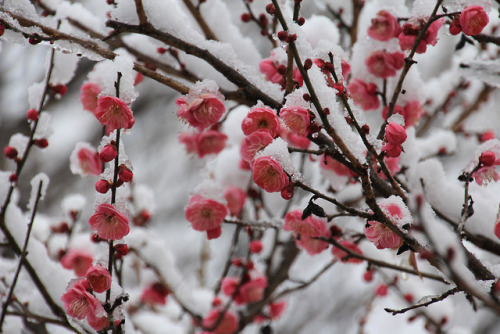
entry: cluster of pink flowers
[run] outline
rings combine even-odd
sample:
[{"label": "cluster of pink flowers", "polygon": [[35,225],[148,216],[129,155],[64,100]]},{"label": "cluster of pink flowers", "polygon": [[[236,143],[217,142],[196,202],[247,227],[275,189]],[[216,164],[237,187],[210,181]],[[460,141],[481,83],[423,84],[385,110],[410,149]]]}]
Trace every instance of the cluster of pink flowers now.
[{"label": "cluster of pink flowers", "polygon": [[298,210],[292,210],[285,217],[284,231],[288,231],[293,232],[298,246],[304,249],[311,255],[319,254],[329,247],[329,243],[318,239],[319,237],[329,238],[331,235],[325,221],[310,216],[303,220],[302,219],[302,211]]},{"label": "cluster of pink flowers", "polygon": [[191,223],[194,230],[201,231],[206,231],[208,239],[213,239],[218,238],[221,234],[221,225],[228,212],[227,206],[213,199],[207,198],[197,194],[191,197],[188,205],[185,210],[186,219]]},{"label": "cluster of pink flowers", "polygon": [[249,277],[247,281],[240,283],[240,280],[232,277],[226,277],[223,279],[221,287],[224,294],[229,297],[234,297],[234,302],[238,305],[248,304],[260,301],[263,298],[265,289],[267,286],[267,280],[264,276],[260,276],[253,279]]},{"label": "cluster of pink flowers", "polygon": [[405,128],[399,124],[392,122],[388,122],[388,124],[386,127],[385,132],[387,143],[382,147],[382,151],[385,151],[387,156],[392,158],[399,157],[402,151],[401,145],[406,141],[407,136]]},{"label": "cluster of pink flowers", "polygon": [[[260,62],[259,66],[261,73],[265,74],[267,80],[280,85],[285,90],[287,67],[283,64],[281,64],[277,61],[274,53],[271,53],[271,57],[265,59]],[[294,67],[292,77],[295,82],[301,87],[303,83],[303,79],[297,67]]]},{"label": "cluster of pink flowers", "polygon": [[466,7],[460,14],[455,16],[452,21],[450,25],[450,32],[452,35],[456,35],[462,32],[466,35],[473,36],[480,34],[484,28],[489,22],[489,18],[487,13],[481,6],[477,5],[471,5],[473,6]]},{"label": "cluster of pink flowers", "polygon": [[[415,43],[418,36],[427,23],[427,19],[421,18],[417,19],[410,19],[402,26],[401,31],[398,37],[400,46],[403,51],[412,49]],[[434,46],[437,42],[437,34],[443,23],[444,17],[435,21],[430,25],[416,49],[416,53],[425,53],[427,49],[427,45],[431,45]]]},{"label": "cluster of pink flowers", "polygon": [[480,185],[486,184],[492,181],[496,182],[499,180],[499,176],[496,170],[496,166],[500,165],[500,157],[492,151],[485,151],[480,155],[479,160],[479,164],[477,170],[473,172],[471,176],[473,177],[476,182]]},{"label": "cluster of pink flowers", "polygon": [[[202,331],[201,334],[233,334],[237,332],[238,326],[238,318],[232,313],[226,310],[223,314],[222,318],[218,324],[213,330],[209,331]],[[205,328],[210,328],[214,327],[217,323],[221,314],[221,311],[217,309],[213,309],[202,321],[202,326]]]},{"label": "cluster of pink flowers", "polygon": [[69,316],[79,319],[83,319],[87,318],[89,325],[96,330],[101,330],[110,324],[104,309],[100,301],[94,296],[93,292],[100,293],[105,292],[111,288],[111,276],[107,270],[101,266],[96,265],[90,267],[85,274],[85,278],[77,281],[67,289],[66,293],[61,297],[66,311]]},{"label": "cluster of pink flowers", "polygon": [[[196,96],[192,96],[188,95],[177,99],[176,103],[179,109],[176,116],[188,122],[188,124],[197,129],[197,133],[184,132],[179,135],[179,141],[184,144],[188,153],[196,153],[200,159],[206,155],[219,153],[226,147],[227,136],[217,130],[218,128],[217,123],[225,112],[225,108],[221,94],[202,93]],[[208,130],[204,131],[207,127]]]}]

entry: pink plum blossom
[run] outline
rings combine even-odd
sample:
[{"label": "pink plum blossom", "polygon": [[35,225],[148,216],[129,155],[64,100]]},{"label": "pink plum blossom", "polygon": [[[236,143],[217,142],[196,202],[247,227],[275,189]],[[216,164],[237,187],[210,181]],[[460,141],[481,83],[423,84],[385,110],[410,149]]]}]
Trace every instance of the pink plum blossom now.
[{"label": "pink plum blossom", "polygon": [[[227,310],[223,315],[222,319],[214,330],[210,331],[204,331],[200,334],[233,334],[237,332],[238,326],[238,320],[236,316],[232,313]],[[202,324],[204,328],[210,328],[214,326],[220,317],[221,311],[215,309],[210,311],[208,315],[203,319]]]},{"label": "pink plum blossom", "polygon": [[385,133],[387,141],[394,144],[399,145],[403,144],[406,140],[407,136],[405,128],[399,124],[392,122],[388,122],[388,124],[385,129]]},{"label": "pink plum blossom", "polygon": [[89,314],[87,318],[87,321],[92,328],[97,331],[99,331],[109,326],[109,321],[106,315],[105,315],[98,317],[94,316],[93,314]]},{"label": "pink plum blossom", "polygon": [[349,93],[353,100],[355,104],[361,107],[365,111],[379,108],[380,103],[379,99],[377,95],[377,86],[372,83],[368,84],[361,80],[354,78],[347,87]]},{"label": "pink plum blossom", "polygon": [[108,135],[116,129],[130,129],[135,122],[132,112],[126,104],[125,102],[118,98],[111,96],[103,96],[98,99],[97,104],[96,110],[94,114],[101,124],[106,126],[106,131]]},{"label": "pink plum blossom", "polygon": [[341,176],[345,176],[349,177],[353,176],[357,176],[357,174],[348,167],[329,156],[324,154],[323,154],[320,159],[320,165],[323,169],[328,170],[334,171],[337,175]]},{"label": "pink plum blossom", "polygon": [[217,154],[221,152],[225,148],[227,139],[227,135],[218,131],[212,130],[208,130],[200,133],[196,136],[196,144],[195,148],[199,158],[202,158],[207,155],[212,154]]},{"label": "pink plum blossom", "polygon": [[207,236],[211,239],[218,237],[221,230],[220,226],[228,213],[227,207],[221,203],[215,200],[203,197],[203,196],[197,194],[191,197],[188,205],[185,210],[186,219],[191,223],[194,230],[201,231],[207,231]]},{"label": "pink plum blossom", "polygon": [[[404,24],[398,37],[400,46],[403,51],[412,49],[415,43],[416,39],[426,24],[428,20],[421,18],[417,19],[412,19],[408,21]],[[420,42],[416,49],[416,53],[425,53],[427,49],[427,45],[431,45],[434,46],[437,42],[437,37],[438,31],[441,27],[445,18],[441,18],[433,22],[425,33],[423,38]]]},{"label": "pink plum blossom", "polygon": [[101,92],[101,90],[97,84],[91,82],[87,82],[81,87],[80,92],[80,100],[82,104],[84,109],[93,113],[95,113],[97,109],[97,105],[98,97]]},{"label": "pink plum blossom", "polygon": [[268,145],[272,143],[273,139],[271,135],[268,130],[262,129],[251,133],[243,139],[241,143],[240,152],[242,159],[247,162],[251,162],[254,158],[256,153],[263,149]]},{"label": "pink plum blossom", "polygon": [[74,270],[75,274],[80,277],[83,277],[91,266],[93,261],[93,256],[86,251],[77,249],[73,249],[68,251],[61,259],[61,263],[63,267],[67,269]]},{"label": "pink plum blossom", "polygon": [[368,35],[372,38],[376,40],[383,41],[387,41],[393,38],[398,36],[400,30],[400,26],[395,16],[384,10],[382,10],[377,13],[376,17],[371,20],[371,25],[368,29]]},{"label": "pink plum blossom", "polygon": [[[419,100],[414,100],[409,102],[403,107],[396,104],[392,114],[399,114],[403,116],[405,121],[405,126],[406,128],[416,125],[424,111],[421,104]],[[382,115],[383,119],[387,119],[388,111],[389,107],[387,106],[382,110]]]},{"label": "pink plum blossom", "polygon": [[248,135],[258,130],[263,129],[267,129],[273,138],[277,136],[279,132],[280,128],[280,121],[274,110],[264,107],[257,107],[252,109],[251,109],[246,117],[242,122],[241,127],[244,134]]},{"label": "pink plum blossom", "polygon": [[235,217],[239,217],[244,206],[246,199],[246,193],[240,188],[232,186],[228,186],[224,192],[224,196],[227,202],[227,207],[229,210],[230,215]]},{"label": "pink plum blossom", "polygon": [[254,160],[252,165],[253,175],[253,179],[256,184],[263,189],[268,192],[279,192],[285,187],[289,184],[289,179],[279,162],[270,157],[266,156],[262,156]]},{"label": "pink plum blossom", "polygon": [[404,54],[401,52],[388,53],[387,51],[374,51],[366,58],[365,63],[370,73],[380,78],[386,79],[389,77],[395,76],[398,70],[404,66]]},{"label": "pink plum blossom", "polygon": [[[244,283],[240,284],[239,280],[232,277],[225,277],[221,284],[221,288],[224,294],[230,297],[234,295],[234,300],[237,305],[239,305],[256,302],[260,301],[262,299],[265,289],[267,286],[267,279],[262,276],[254,279],[251,279]],[[238,285],[240,285],[238,290],[237,291]],[[236,292],[236,295],[233,294]]]},{"label": "pink plum blossom", "polygon": [[89,224],[91,229],[97,231],[98,236],[102,239],[109,240],[116,240],[121,239],[128,234],[130,230],[129,225],[129,221],[127,217],[116,209],[112,204],[103,203],[98,206],[94,215],[90,217]]},{"label": "pink plum blossom", "polygon": [[485,10],[481,6],[477,5],[473,5],[466,8],[461,12],[460,17],[460,25],[463,33],[470,36],[474,36],[480,34],[489,21],[489,17]]},{"label": "pink plum blossom", "polygon": [[368,240],[374,244],[378,249],[393,248],[397,247],[401,244],[401,240],[397,234],[381,223],[376,221],[368,221],[367,225],[364,228],[364,232]]},{"label": "pink plum blossom", "polygon": [[276,302],[269,304],[269,315],[271,319],[275,319],[280,317],[283,313],[286,307],[287,303],[286,301],[279,301],[281,302]]},{"label": "pink plum blossom", "polygon": [[86,280],[80,280],[68,289],[66,293],[62,295],[61,299],[64,303],[64,307],[68,315],[79,319],[83,319],[90,316],[99,317],[104,316],[104,309],[99,300],[87,291],[90,287]]},{"label": "pink plum blossom", "polygon": [[[332,253],[334,256],[334,258],[344,263],[361,263],[364,261],[363,260],[355,257],[349,256],[347,252],[333,245],[332,249]],[[363,254],[361,250],[355,243],[345,240],[341,240],[340,239],[339,244],[348,249],[352,251],[361,255]]]},{"label": "pink plum blossom", "polygon": [[178,108],[177,116],[186,121],[192,126],[201,130],[216,124],[225,112],[225,106],[218,96],[210,93],[206,93],[194,98],[181,97],[176,100]]},{"label": "pink plum blossom", "polygon": [[144,289],[140,297],[141,303],[151,306],[158,305],[165,305],[167,301],[167,297],[170,291],[161,283],[157,282],[150,285]]},{"label": "pink plum blossom", "polygon": [[196,134],[189,132],[180,132],[178,136],[178,141],[184,145],[186,149],[187,153],[196,153],[197,149]]},{"label": "pink plum blossom", "polygon": [[85,275],[85,276],[91,287],[94,292],[100,293],[104,292],[110,289],[111,285],[112,278],[107,269],[99,265],[94,265],[89,268]]},{"label": "pink plum blossom", "polygon": [[327,242],[315,238],[321,237],[330,238],[330,232],[327,227],[325,221],[310,216],[303,220],[302,219],[302,212],[299,210],[293,210],[286,215],[285,218],[284,230],[292,232],[296,238],[297,245],[303,248],[311,255],[319,254],[330,246]]},{"label": "pink plum blossom", "polygon": [[307,136],[308,132],[308,128],[310,124],[310,119],[309,110],[305,108],[296,106],[292,106],[290,107],[286,107],[282,108],[280,112],[280,116],[284,121],[285,124],[288,128],[292,132],[297,135],[302,136]]},{"label": "pink plum blossom", "polygon": [[311,143],[309,139],[305,136],[300,136],[295,134],[290,131],[283,125],[282,127],[281,125],[279,136],[287,142],[289,146],[297,148],[306,149],[310,146]]}]

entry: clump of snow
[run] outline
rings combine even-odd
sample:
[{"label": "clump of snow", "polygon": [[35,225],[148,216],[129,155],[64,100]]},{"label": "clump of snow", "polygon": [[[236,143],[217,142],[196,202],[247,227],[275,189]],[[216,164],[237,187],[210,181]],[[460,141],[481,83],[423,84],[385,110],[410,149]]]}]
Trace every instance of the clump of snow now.
[{"label": "clump of snow", "polygon": [[[388,218],[399,227],[401,228],[405,225],[412,224],[413,220],[411,213],[408,208],[403,201],[401,197],[393,195],[388,198],[383,199],[378,201],[378,203],[381,209]],[[390,208],[393,206],[395,206],[401,210],[401,216],[393,214]]]},{"label": "clump of snow", "polygon": [[80,58],[74,54],[59,52],[54,53],[54,68],[53,66],[50,82],[54,84],[62,84],[64,85],[70,82],[70,81],[74,76],[78,63]]},{"label": "clump of snow", "polygon": [[40,105],[43,95],[45,86],[45,82],[43,80],[42,82],[34,83],[28,88],[28,97],[29,107],[33,109],[38,109]]},{"label": "clump of snow", "polygon": [[24,154],[29,142],[29,138],[21,133],[17,133],[13,135],[12,136],[9,141],[9,146],[13,147],[17,150],[19,158],[20,156],[21,158]]},{"label": "clump of snow", "polygon": [[219,92],[219,88],[216,82],[212,80],[202,80],[204,81],[199,81],[194,84],[187,95],[184,97],[188,105],[195,99],[204,94],[213,94],[222,102],[226,101],[225,100],[224,96]]},{"label": "clump of snow", "polygon": [[86,204],[87,200],[83,195],[79,194],[73,194],[65,197],[61,205],[63,209],[64,212],[81,212]]},{"label": "clump of snow", "polygon": [[301,179],[301,174],[295,167],[288,151],[288,145],[283,139],[278,137],[279,138],[274,139],[272,143],[267,146],[261,151],[256,154],[256,158],[263,156],[268,156],[274,159],[279,162],[285,172],[290,175],[293,181],[297,181]]},{"label": "clump of snow", "polygon": [[285,107],[290,107],[294,106],[301,107],[308,109],[310,108],[310,102],[306,102],[303,97],[304,94],[307,93],[307,89],[303,86],[301,87],[296,89],[286,96],[286,100]]},{"label": "clump of snow", "polygon": [[217,183],[212,180],[207,179],[203,181],[194,188],[193,193],[196,194],[203,196],[201,197],[212,199],[224,204],[226,204],[226,201],[223,195],[224,191],[222,187]]},{"label": "clump of snow", "polygon": [[53,130],[50,123],[51,119],[51,115],[50,114],[46,112],[42,112],[39,117],[36,130],[35,131],[33,139],[48,139],[53,132]]},{"label": "clump of snow", "polygon": [[33,177],[33,178],[30,183],[31,185],[31,192],[30,199],[27,206],[28,210],[32,211],[34,208],[34,206],[38,196],[38,193],[40,193],[40,201],[44,199],[49,183],[49,177],[44,173],[40,173]]},{"label": "clump of snow", "polygon": [[316,48],[321,40],[325,40],[333,44],[338,44],[339,40],[339,31],[337,27],[331,19],[325,16],[321,15],[313,15],[309,18],[308,18],[302,27],[302,30],[305,34],[309,43],[310,43],[313,48]]},{"label": "clump of snow", "polygon": [[145,209],[152,213],[154,212],[156,208],[155,199],[155,195],[152,189],[146,185],[140,184],[135,187],[133,191],[134,191],[134,201],[137,208],[141,209]]}]

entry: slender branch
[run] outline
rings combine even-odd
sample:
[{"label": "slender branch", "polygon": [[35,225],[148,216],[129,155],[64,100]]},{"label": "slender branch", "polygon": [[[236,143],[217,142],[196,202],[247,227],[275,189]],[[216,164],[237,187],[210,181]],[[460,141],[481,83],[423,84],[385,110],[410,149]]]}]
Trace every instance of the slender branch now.
[{"label": "slender branch", "polygon": [[143,0],[134,0],[136,8],[137,15],[139,19],[140,25],[146,25],[148,22],[144,7],[142,1]]},{"label": "slender branch", "polygon": [[456,294],[456,293],[461,291],[458,287],[454,287],[456,288],[451,289],[440,295],[432,298],[428,301],[424,303],[421,303],[413,305],[409,307],[397,310],[396,309],[384,308],[385,312],[392,313],[393,316],[398,314],[402,314],[408,311],[423,307],[426,307],[435,303],[443,300],[452,295]]},{"label": "slender branch", "polygon": [[345,252],[351,257],[352,257],[366,261],[370,265],[374,265],[380,267],[391,269],[412,274],[417,276],[421,276],[447,284],[450,284],[445,280],[441,276],[423,272],[418,272],[412,269],[392,264],[387,262],[374,259],[353,251],[350,249],[344,246],[336,240],[332,238],[317,238],[334,245],[335,247],[339,248]]},{"label": "slender branch", "polygon": [[451,131],[457,132],[460,128],[465,120],[475,112],[479,109],[482,103],[486,102],[490,94],[495,88],[486,84],[485,84],[483,88],[472,105],[465,109],[463,111],[450,127]]},{"label": "slender branch", "polygon": [[27,254],[27,250],[30,237],[33,225],[34,220],[37,210],[40,199],[42,195],[41,193],[42,191],[43,182],[44,181],[40,180],[33,209],[32,210],[30,221],[28,225],[23,247],[17,268],[15,273],[5,301],[2,308],[2,313],[0,317],[0,332],[2,332],[3,325],[7,311],[8,306],[12,297],[24,260],[25,261]]},{"label": "slender branch", "polygon": [[432,13],[429,18],[426,24],[420,32],[416,39],[414,44],[407,58],[405,58],[405,64],[400,74],[398,81],[396,85],[390,102],[388,111],[387,116],[384,122],[381,127],[378,135],[378,139],[382,139],[384,135],[386,127],[388,123],[387,119],[391,117],[394,111],[395,105],[396,107],[396,102],[402,89],[403,82],[412,65],[416,63],[413,58],[419,45],[431,24],[436,20],[436,14],[440,6],[444,0],[437,0],[434,8]]},{"label": "slender branch", "polygon": [[206,39],[211,40],[217,41],[218,39],[201,14],[200,10],[192,4],[191,0],[183,0],[184,3],[192,15],[195,19],[202,30],[206,38]]}]

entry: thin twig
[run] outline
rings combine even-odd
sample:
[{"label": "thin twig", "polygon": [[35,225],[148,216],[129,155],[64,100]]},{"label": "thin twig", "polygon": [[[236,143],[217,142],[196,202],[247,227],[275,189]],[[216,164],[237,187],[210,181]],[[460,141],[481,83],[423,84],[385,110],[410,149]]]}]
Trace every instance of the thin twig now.
[{"label": "thin twig", "polygon": [[27,250],[30,237],[33,225],[34,220],[42,193],[43,182],[41,179],[39,183],[35,201],[34,206],[32,210],[30,221],[28,225],[23,247],[17,268],[15,273],[5,301],[2,308],[2,313],[0,317],[0,333],[1,333],[7,310],[9,304],[13,294],[20,272],[27,255]]}]

